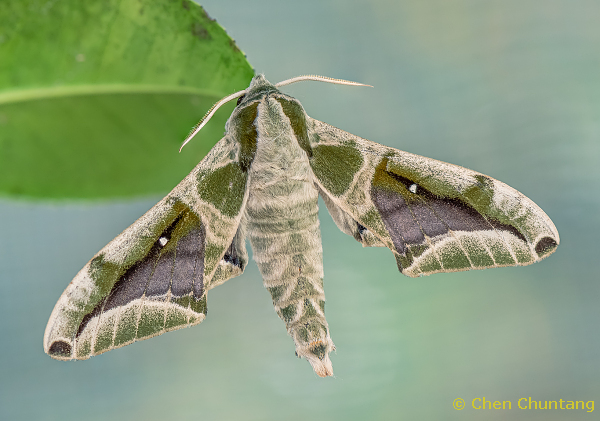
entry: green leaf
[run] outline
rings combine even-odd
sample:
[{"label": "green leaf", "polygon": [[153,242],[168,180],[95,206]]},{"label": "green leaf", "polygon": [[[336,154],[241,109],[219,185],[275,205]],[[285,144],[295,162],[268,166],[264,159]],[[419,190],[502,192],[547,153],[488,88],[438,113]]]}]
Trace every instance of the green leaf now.
[{"label": "green leaf", "polygon": [[179,155],[178,148],[189,131],[213,104],[224,96],[247,87],[254,73],[245,57],[225,31],[196,4],[187,0],[115,0],[93,1],[3,0],[0,9],[0,195],[30,198],[103,198],[153,194],[170,190],[195,166],[222,135],[232,104],[219,111],[194,140]]}]

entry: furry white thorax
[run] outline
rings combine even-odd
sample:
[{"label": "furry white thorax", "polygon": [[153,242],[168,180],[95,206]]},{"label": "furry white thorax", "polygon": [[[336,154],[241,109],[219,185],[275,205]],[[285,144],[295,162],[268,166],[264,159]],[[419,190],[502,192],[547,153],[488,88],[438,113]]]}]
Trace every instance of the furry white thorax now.
[{"label": "furry white thorax", "polygon": [[[258,134],[257,148],[255,157],[251,167],[248,181],[250,194],[247,205],[247,210],[250,215],[259,219],[276,217],[286,218],[293,217],[299,212],[295,204],[305,203],[309,200],[317,202],[318,192],[315,186],[307,155],[300,147],[288,120],[283,111],[281,105],[275,100],[267,96],[259,105],[256,123]],[[278,214],[275,209],[280,209],[282,213]]]}]

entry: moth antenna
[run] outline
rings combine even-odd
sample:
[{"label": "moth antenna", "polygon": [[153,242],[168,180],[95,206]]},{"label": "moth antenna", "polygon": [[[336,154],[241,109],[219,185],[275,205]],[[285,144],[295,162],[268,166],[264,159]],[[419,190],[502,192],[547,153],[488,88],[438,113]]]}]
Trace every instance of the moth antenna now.
[{"label": "moth antenna", "polygon": [[340,79],[337,79],[323,76],[315,75],[302,75],[279,82],[280,83],[275,84],[276,87],[279,87],[306,80],[326,82],[329,83],[345,85],[356,86],[363,86],[374,87],[371,85]]},{"label": "moth antenna", "polygon": [[182,148],[194,137],[211,118],[215,113],[218,109],[221,106],[228,102],[245,94],[248,90],[243,90],[230,95],[223,98],[213,105],[204,116],[192,129],[184,141],[179,150],[181,153]]}]

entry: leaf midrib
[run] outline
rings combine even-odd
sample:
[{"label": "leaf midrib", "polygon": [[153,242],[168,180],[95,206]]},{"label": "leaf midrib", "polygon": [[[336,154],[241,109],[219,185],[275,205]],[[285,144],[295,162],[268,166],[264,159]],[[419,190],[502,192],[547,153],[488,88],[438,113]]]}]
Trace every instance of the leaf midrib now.
[{"label": "leaf midrib", "polygon": [[150,85],[118,84],[101,84],[99,85],[84,85],[62,86],[43,88],[35,88],[12,90],[0,92],[0,105],[22,102],[55,98],[75,96],[96,95],[131,94],[189,94],[209,97],[213,97],[217,100],[223,97],[223,93],[190,87],[178,86]]}]

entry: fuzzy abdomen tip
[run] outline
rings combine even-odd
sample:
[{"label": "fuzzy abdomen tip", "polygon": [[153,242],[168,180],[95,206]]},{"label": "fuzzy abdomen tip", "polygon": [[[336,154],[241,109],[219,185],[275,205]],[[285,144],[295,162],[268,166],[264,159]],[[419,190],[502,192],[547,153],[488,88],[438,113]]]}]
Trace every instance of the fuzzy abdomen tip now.
[{"label": "fuzzy abdomen tip", "polygon": [[296,352],[298,357],[305,358],[311,365],[316,374],[322,377],[333,376],[333,370],[331,361],[329,357],[330,352],[336,348],[333,343],[328,337],[326,342],[321,340],[311,342],[307,347],[297,348]]}]

